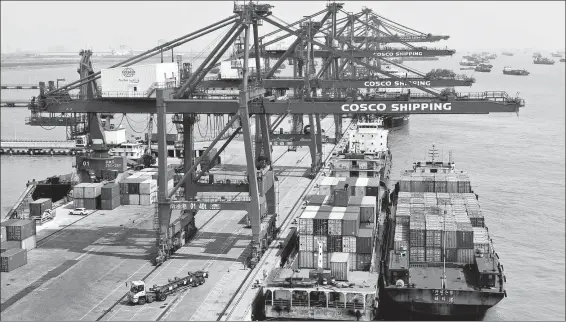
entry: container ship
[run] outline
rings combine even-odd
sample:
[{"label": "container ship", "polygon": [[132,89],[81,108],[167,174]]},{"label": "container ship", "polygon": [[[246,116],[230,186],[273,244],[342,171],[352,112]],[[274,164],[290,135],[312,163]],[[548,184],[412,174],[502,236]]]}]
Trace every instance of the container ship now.
[{"label": "container ship", "polygon": [[[331,174],[320,181],[318,194],[312,195],[298,218],[298,228],[290,233],[286,243],[293,239],[298,246],[292,253],[298,253],[294,260],[282,260],[280,267],[273,269],[263,283],[264,312],[267,320],[373,320],[377,317],[379,298],[378,282],[381,270],[382,245],[385,213],[387,207],[383,205],[391,164],[391,154],[388,148],[388,131],[377,121],[370,123],[359,123],[346,139],[339,143],[337,150],[333,154],[324,173]],[[282,247],[287,249],[289,244]]]},{"label": "container ship", "polygon": [[399,183],[392,194],[393,202],[392,220],[387,223],[387,242],[386,265],[382,298],[396,306],[401,306],[404,311],[429,316],[480,316],[507,296],[505,289],[506,278],[498,255],[495,251],[476,195],[471,188],[469,177],[465,171],[457,170],[453,161],[443,162],[436,161],[437,150],[433,147],[430,161],[413,163],[413,169],[402,172]]}]

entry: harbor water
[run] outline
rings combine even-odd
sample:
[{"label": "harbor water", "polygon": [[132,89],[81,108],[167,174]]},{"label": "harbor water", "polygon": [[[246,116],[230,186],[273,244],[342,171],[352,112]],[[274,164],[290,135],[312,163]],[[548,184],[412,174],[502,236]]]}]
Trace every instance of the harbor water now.
[{"label": "harbor water", "polygon": [[[437,61],[411,61],[404,64],[424,72],[437,68],[447,68],[476,77],[476,82],[471,88],[455,88],[462,92],[504,91],[513,96],[517,93],[527,102],[519,114],[463,115],[411,115],[408,127],[393,132],[389,139],[393,156],[393,180],[397,179],[401,170],[410,169],[414,160],[423,158],[433,142],[446,159],[450,150],[457,167],[469,171],[473,189],[478,195],[490,233],[507,275],[508,296],[488,312],[484,319],[492,321],[515,320],[564,320],[565,284],[564,268],[565,236],[565,92],[565,64],[558,62],[554,65],[533,65],[530,53],[519,53],[512,57],[500,56],[492,62],[492,73],[477,73],[459,70],[459,57],[443,58]],[[1,156],[2,215],[4,215],[23,190],[27,181],[33,179],[40,180],[52,175],[64,174],[72,171],[73,158],[65,156]],[[1,139],[65,139],[65,129],[33,127],[24,125],[25,117],[29,116],[29,110],[22,108],[1,108]],[[33,83],[64,78],[68,81],[77,80],[76,65],[50,68],[2,70],[1,80],[2,84]],[[143,137],[148,115],[130,115],[121,121],[129,134]],[[2,100],[31,98],[36,91],[2,92]],[[503,75],[502,71],[505,66],[528,69],[531,74],[525,77]],[[206,127],[207,119],[204,115],[196,135],[208,136]],[[174,124],[169,124],[168,132],[175,133]],[[116,115],[116,123],[120,123],[122,115]]]}]

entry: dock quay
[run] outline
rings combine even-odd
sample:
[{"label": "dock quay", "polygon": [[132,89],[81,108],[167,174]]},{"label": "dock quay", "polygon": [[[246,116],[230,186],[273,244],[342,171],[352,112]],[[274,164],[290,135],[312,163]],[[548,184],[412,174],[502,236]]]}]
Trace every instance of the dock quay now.
[{"label": "dock quay", "polygon": [[[72,203],[56,209],[56,217],[37,228],[37,247],[28,253],[28,264],[11,273],[1,273],[3,288],[1,296],[2,320],[65,320],[71,316],[83,320],[216,320],[228,312],[226,308],[235,301],[241,302],[236,295],[248,288],[258,271],[244,268],[242,261],[251,239],[251,229],[245,227],[245,211],[199,211],[195,218],[198,231],[191,241],[176,252],[173,257],[161,266],[155,267],[149,263],[150,256],[155,253],[153,222],[155,206],[121,206],[111,211],[101,210],[94,211],[85,216],[74,216],[69,214]],[[302,204],[302,198],[314,181],[305,177],[310,165],[308,147],[291,151],[284,147],[275,146],[273,150],[274,168],[280,178],[278,185],[280,202],[278,206],[277,227],[286,227],[293,214]],[[205,284],[170,297],[167,301],[137,306],[130,306],[125,299],[127,288],[123,282],[133,280],[144,280],[150,285],[162,283],[175,276],[186,276],[187,272],[201,269],[209,270],[210,275]],[[237,141],[226,147],[226,165],[218,166],[218,171],[230,172],[245,168],[245,157],[242,153],[243,142]],[[322,120],[322,128],[330,130],[334,123],[331,118]],[[325,160],[331,152],[333,144],[325,144]],[[78,283],[71,291],[68,287],[70,280]],[[44,303],[38,307],[32,303]]]},{"label": "dock quay", "polygon": [[6,140],[4,139],[0,141],[0,154],[15,155],[71,155],[83,153],[84,149],[76,146],[76,142],[71,140]]}]

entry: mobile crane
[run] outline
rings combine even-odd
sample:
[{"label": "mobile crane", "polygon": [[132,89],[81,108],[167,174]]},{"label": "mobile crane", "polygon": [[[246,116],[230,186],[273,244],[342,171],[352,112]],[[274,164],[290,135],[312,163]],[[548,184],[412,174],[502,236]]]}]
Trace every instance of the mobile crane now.
[{"label": "mobile crane", "polygon": [[208,272],[202,271],[198,271],[194,272],[189,272],[187,277],[179,278],[176,277],[169,279],[167,284],[159,286],[154,285],[148,289],[144,281],[130,281],[130,289],[128,293],[128,302],[135,305],[136,304],[144,305],[146,303],[151,303],[154,301],[165,301],[168,295],[176,293],[187,289],[191,287],[197,287],[205,283],[205,279],[209,277]]}]

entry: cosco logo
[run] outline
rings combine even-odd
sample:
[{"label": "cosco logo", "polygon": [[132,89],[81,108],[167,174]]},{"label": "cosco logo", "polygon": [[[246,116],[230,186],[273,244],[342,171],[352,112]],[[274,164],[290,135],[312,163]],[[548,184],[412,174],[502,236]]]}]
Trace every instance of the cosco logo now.
[{"label": "cosco logo", "polygon": [[123,69],[122,73],[124,77],[131,77],[135,75],[135,70],[134,70],[131,68],[126,68],[124,69]]},{"label": "cosco logo", "polygon": [[368,104],[362,103],[364,104],[346,104],[342,105],[342,111],[347,112],[356,112],[358,111],[363,112],[367,111],[376,112],[381,112],[385,111],[387,107],[386,105],[382,103],[378,104]]}]

